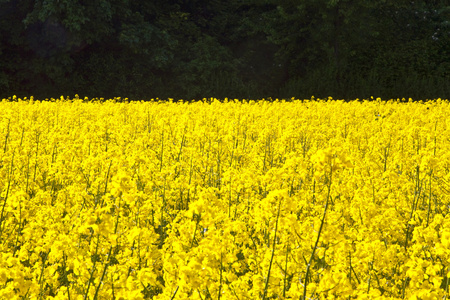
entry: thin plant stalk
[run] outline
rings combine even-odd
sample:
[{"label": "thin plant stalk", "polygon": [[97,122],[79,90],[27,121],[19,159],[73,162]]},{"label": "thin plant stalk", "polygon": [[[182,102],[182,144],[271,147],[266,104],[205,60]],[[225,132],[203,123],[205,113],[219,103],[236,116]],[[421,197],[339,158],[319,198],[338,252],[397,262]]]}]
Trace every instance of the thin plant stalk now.
[{"label": "thin plant stalk", "polygon": [[308,283],[308,279],[310,274],[311,266],[320,238],[323,227],[325,220],[326,214],[328,207],[330,196],[332,177],[332,167],[330,163],[330,177],[328,187],[326,202],[323,215],[314,247],[310,258],[307,265],[305,277],[304,282],[303,294],[301,298],[301,299],[306,300],[307,287]]},{"label": "thin plant stalk", "polygon": [[280,215],[281,207],[281,203],[282,197],[280,197],[279,202],[278,212],[276,222],[275,230],[272,248],[272,252],[269,266],[268,273],[266,279],[265,285],[264,292],[262,299],[265,300],[266,298],[268,287],[271,270],[272,265],[275,252],[276,240],[277,235],[278,223]]}]

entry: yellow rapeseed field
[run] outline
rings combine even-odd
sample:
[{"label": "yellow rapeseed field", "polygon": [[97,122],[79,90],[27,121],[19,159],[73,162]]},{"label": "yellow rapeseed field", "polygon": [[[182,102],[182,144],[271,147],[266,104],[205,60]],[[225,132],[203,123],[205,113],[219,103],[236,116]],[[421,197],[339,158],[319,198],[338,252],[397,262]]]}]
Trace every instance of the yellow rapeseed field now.
[{"label": "yellow rapeseed field", "polygon": [[449,296],[450,258],[450,108],[449,102],[439,99],[427,102],[366,100],[362,101],[313,100],[269,101],[208,100],[190,103],[179,101],[121,102],[117,99],[85,101],[77,96],[73,99],[51,99],[47,101],[14,98],[0,103],[0,299],[379,299],[445,299]]}]

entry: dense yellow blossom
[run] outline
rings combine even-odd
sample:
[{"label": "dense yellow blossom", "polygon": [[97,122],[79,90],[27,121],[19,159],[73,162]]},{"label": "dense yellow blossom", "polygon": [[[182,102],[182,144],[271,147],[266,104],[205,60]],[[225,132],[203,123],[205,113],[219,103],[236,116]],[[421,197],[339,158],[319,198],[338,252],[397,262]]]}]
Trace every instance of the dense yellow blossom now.
[{"label": "dense yellow blossom", "polygon": [[121,103],[118,99],[86,101],[77,97],[44,100],[14,98],[0,102],[0,133],[0,299],[395,299],[448,299],[450,276],[450,121],[449,102],[440,99],[426,102],[366,100],[345,102],[333,100],[247,101],[207,99],[198,102],[162,101]]}]

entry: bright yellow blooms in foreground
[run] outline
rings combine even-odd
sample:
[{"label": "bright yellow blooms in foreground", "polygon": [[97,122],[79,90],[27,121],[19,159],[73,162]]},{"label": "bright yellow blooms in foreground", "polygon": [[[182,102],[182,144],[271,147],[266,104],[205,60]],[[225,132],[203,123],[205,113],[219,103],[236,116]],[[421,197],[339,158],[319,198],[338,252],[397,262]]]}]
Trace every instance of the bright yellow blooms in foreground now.
[{"label": "bright yellow blooms in foreground", "polygon": [[450,297],[450,104],[440,99],[428,102],[382,101],[263,101],[139,102],[121,103],[115,100],[87,102],[77,98],[48,101],[21,99],[0,102],[0,299],[372,299],[442,299]]}]

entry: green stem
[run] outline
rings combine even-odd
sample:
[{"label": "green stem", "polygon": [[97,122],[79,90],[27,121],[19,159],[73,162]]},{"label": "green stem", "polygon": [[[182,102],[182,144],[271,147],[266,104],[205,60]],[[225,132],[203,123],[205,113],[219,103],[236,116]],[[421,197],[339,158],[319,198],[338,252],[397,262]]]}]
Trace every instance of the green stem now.
[{"label": "green stem", "polygon": [[275,230],[272,248],[272,252],[269,266],[268,273],[266,279],[265,285],[264,292],[262,299],[265,300],[266,298],[268,288],[271,269],[275,252],[276,240],[277,235],[278,223],[280,215],[281,207],[281,203],[282,197],[280,197],[278,211],[276,222]]},{"label": "green stem", "polygon": [[100,280],[96,289],[95,294],[93,299],[96,300],[98,299],[98,294],[103,281],[105,275],[108,267],[110,263],[111,253],[112,249],[112,245],[109,250],[108,256],[108,260],[104,267]]},{"label": "green stem", "polygon": [[84,299],[89,299],[88,293],[90,288],[91,282],[93,281],[93,277],[95,270],[95,268],[97,260],[97,256],[99,243],[99,238],[100,240],[99,234],[97,234],[97,242],[95,251],[93,264],[90,276],[84,297]]},{"label": "green stem", "polygon": [[178,285],[175,291],[170,300],[173,300],[175,297],[179,288],[179,287]]},{"label": "green stem", "polygon": [[285,266],[284,274],[283,291],[283,298],[287,297],[286,296],[286,284],[287,276],[288,260],[289,249],[289,245],[288,243],[286,251]]},{"label": "green stem", "polygon": [[310,274],[311,266],[320,238],[324,223],[328,206],[330,196],[332,175],[332,167],[330,164],[330,178],[328,186],[328,191],[323,215],[318,233],[312,253],[308,263],[305,276],[304,283],[303,295],[301,299],[306,300],[307,287],[308,283],[308,279]]},{"label": "green stem", "polygon": [[4,147],[4,153],[6,153],[8,140],[10,135],[10,124],[11,120],[9,119],[8,119],[7,134],[6,132]]},{"label": "green stem", "polygon": [[11,161],[7,188],[6,193],[2,207],[1,213],[0,216],[0,240],[1,242],[1,237],[5,226],[4,219],[6,219],[5,212],[6,202],[7,202],[11,186],[12,176],[13,172],[14,158],[14,152]]},{"label": "green stem", "polygon": [[218,300],[220,300],[221,297],[222,285],[223,278],[222,274],[223,270],[223,253],[221,253],[220,270],[220,282],[218,294]]},{"label": "green stem", "polygon": [[433,170],[431,170],[429,176],[430,174],[429,179],[429,196],[428,207],[427,218],[427,222],[426,227],[428,227],[429,223],[430,212],[431,208],[431,203],[432,193],[431,182]]}]

